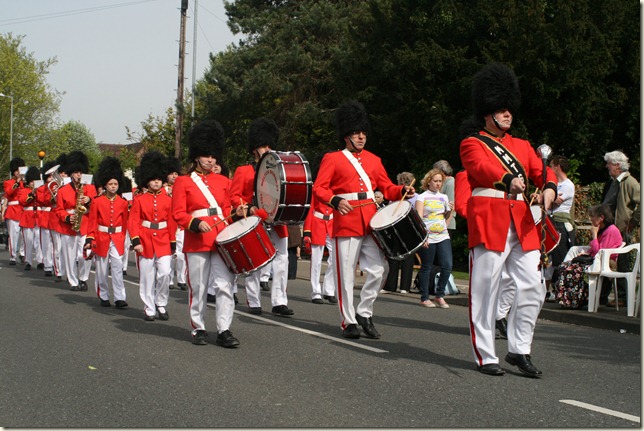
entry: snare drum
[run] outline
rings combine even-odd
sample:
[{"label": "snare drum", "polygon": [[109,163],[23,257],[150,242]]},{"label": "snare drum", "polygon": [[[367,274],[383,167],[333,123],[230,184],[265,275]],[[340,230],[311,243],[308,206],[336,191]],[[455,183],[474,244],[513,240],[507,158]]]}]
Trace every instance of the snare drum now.
[{"label": "snare drum", "polygon": [[388,258],[395,260],[403,260],[417,251],[427,239],[429,234],[424,223],[416,211],[408,201],[395,201],[380,209],[373,217],[370,222],[370,226],[372,230],[372,236]]},{"label": "snare drum", "polygon": [[561,233],[557,229],[551,216],[543,212],[541,207],[538,205],[532,205],[530,208],[540,238],[542,239],[541,222],[542,214],[545,214],[545,252],[550,253],[558,244],[561,238]]},{"label": "snare drum", "polygon": [[264,209],[268,214],[265,223],[286,224],[298,224],[303,223],[309,210],[312,193],[312,178],[309,163],[300,152],[285,152],[269,151],[264,153],[259,161],[255,178],[255,191],[258,207]]},{"label": "snare drum", "polygon": [[222,230],[216,237],[216,245],[217,249],[228,268],[235,274],[246,276],[270,263],[275,256],[276,251],[260,218],[256,216],[250,216],[233,223]]}]

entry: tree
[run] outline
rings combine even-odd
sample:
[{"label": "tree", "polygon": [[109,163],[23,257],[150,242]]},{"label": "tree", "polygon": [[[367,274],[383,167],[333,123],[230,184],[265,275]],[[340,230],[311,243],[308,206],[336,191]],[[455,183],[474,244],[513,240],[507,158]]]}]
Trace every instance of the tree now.
[{"label": "tree", "polygon": [[[89,163],[89,173],[94,172],[103,157],[96,142],[95,138],[87,126],[79,122],[73,120],[66,123],[61,127],[57,129],[50,135],[53,143],[53,147],[59,149],[59,151],[56,156],[62,153],[68,153],[72,151],[81,151],[88,157]],[[52,158],[54,156],[52,151]]]},{"label": "tree", "polygon": [[[175,115],[172,107],[166,108],[165,116],[159,116],[155,117],[151,114],[148,115],[148,118],[140,123],[143,131],[141,134],[134,133],[126,125],[127,140],[133,142],[140,142],[144,147],[146,152],[156,150],[168,156],[173,156],[175,147]],[[186,150],[181,152],[187,154]]]},{"label": "tree", "polygon": [[[41,61],[37,60],[32,53],[28,53],[22,43],[24,36],[14,36],[9,33],[0,35],[0,57],[2,65],[0,69],[0,92],[13,98],[13,157],[21,156],[28,165],[39,165],[38,151],[47,147],[48,139],[52,128],[55,124],[55,117],[58,112],[60,101],[60,93],[50,88],[46,81],[46,77],[50,67],[56,64],[57,60],[52,58]],[[9,161],[10,125],[10,99],[0,96],[0,166],[7,166]]]}]

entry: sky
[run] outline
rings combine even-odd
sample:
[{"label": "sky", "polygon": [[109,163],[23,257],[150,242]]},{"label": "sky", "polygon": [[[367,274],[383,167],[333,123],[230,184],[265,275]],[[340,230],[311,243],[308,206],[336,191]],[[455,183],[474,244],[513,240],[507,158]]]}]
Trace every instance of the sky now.
[{"label": "sky", "polygon": [[[0,0],[0,33],[25,36],[21,45],[39,61],[55,57],[58,63],[50,67],[46,80],[50,87],[62,93],[59,118],[61,124],[74,120],[84,124],[93,133],[97,143],[128,144],[125,126],[135,133],[141,133],[141,123],[150,116],[164,116],[167,109],[174,106],[177,94],[181,7],[181,0]],[[233,36],[227,25],[223,0],[189,0],[186,25],[185,90],[189,92],[193,81],[193,55],[196,61],[196,80],[201,79],[209,63],[209,54],[223,51],[233,43],[237,44],[241,35]],[[196,51],[193,43],[195,28],[195,2],[197,6]]]}]

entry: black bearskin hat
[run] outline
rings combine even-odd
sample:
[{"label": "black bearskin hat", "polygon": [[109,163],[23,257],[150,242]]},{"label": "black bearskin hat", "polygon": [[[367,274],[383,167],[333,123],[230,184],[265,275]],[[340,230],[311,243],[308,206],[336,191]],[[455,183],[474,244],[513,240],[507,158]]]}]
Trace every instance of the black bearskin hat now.
[{"label": "black bearskin hat", "polygon": [[189,143],[189,153],[188,157],[192,161],[199,157],[206,156],[212,156],[218,161],[222,159],[225,145],[223,128],[219,122],[215,120],[208,120],[195,124],[191,129],[188,137]]},{"label": "black bearskin hat", "polygon": [[45,173],[48,171],[52,168],[57,165],[56,161],[50,161],[45,163],[41,169],[41,171],[43,179],[44,180],[46,181],[47,174]]},{"label": "black bearskin hat", "polygon": [[79,171],[85,174],[87,174],[89,170],[89,163],[88,158],[83,152],[79,151],[71,151],[67,156],[67,163],[65,171],[68,175]]},{"label": "black bearskin hat", "polygon": [[67,166],[67,154],[63,153],[58,156],[58,157],[54,163],[59,165],[58,172],[68,173]]},{"label": "black bearskin hat", "polygon": [[519,109],[521,101],[520,91],[518,81],[513,71],[505,65],[498,63],[492,63],[482,68],[473,78],[471,92],[473,109],[475,117],[480,119],[500,109],[507,109],[514,114]]},{"label": "black bearskin hat", "polygon": [[359,102],[355,100],[351,100],[344,103],[337,108],[335,118],[337,136],[340,142],[344,145],[344,138],[355,131],[362,131],[368,134],[371,132],[368,114],[366,112],[363,105]]},{"label": "black bearskin hat", "polygon": [[148,187],[149,182],[156,179],[160,179],[162,182],[166,182],[166,166],[167,160],[165,156],[158,151],[150,151],[145,153],[141,160],[140,164],[137,170],[135,178],[139,188]]},{"label": "black bearskin hat", "polygon": [[122,193],[131,193],[132,191],[132,181],[129,177],[125,176],[123,176],[123,184],[119,183],[119,192]]},{"label": "black bearskin hat", "polygon": [[120,161],[116,158],[111,156],[106,156],[100,163],[97,170],[95,178],[95,182],[97,186],[105,187],[108,182],[112,179],[116,179],[119,184],[119,188],[121,188],[123,181],[124,174],[121,165]]},{"label": "black bearskin hat", "polygon": [[175,172],[181,175],[182,167],[180,162],[177,158],[173,157],[169,157],[167,158],[166,169],[166,176],[171,174]]},{"label": "black bearskin hat", "polygon": [[29,183],[33,181],[40,180],[41,177],[39,168],[38,168],[34,166],[30,166],[27,171],[25,175],[25,183]]},{"label": "black bearskin hat", "polygon": [[261,147],[268,146],[275,151],[280,132],[276,123],[270,119],[263,116],[252,121],[249,127],[248,134],[248,149],[249,153],[253,153],[254,150]]},{"label": "black bearskin hat", "polygon": [[20,167],[26,166],[24,160],[18,157],[16,157],[10,160],[10,171],[12,175],[15,171],[19,170],[19,166]]}]

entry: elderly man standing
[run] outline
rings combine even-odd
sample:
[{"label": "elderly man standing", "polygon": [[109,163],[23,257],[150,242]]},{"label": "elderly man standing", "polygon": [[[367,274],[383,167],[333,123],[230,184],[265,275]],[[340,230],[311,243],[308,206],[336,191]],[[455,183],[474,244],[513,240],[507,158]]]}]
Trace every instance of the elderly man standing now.
[{"label": "elderly man standing", "polygon": [[[629,172],[630,163],[628,158],[622,151],[613,151],[605,154],[604,158],[611,180],[605,184],[602,196],[602,203],[610,205],[615,215],[615,224],[622,235],[623,241],[627,244],[631,243],[633,230],[639,226],[640,212],[640,184]],[[625,290],[624,279],[619,279],[618,284],[618,297],[609,304],[607,300],[610,293],[609,285],[601,291],[600,303],[612,306],[625,304]],[[629,262],[628,255],[620,255],[617,264],[617,270],[625,272],[629,271]]]}]

